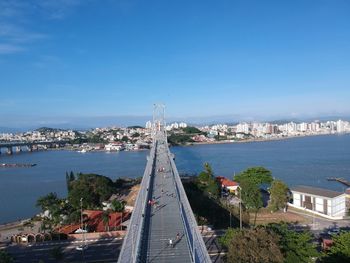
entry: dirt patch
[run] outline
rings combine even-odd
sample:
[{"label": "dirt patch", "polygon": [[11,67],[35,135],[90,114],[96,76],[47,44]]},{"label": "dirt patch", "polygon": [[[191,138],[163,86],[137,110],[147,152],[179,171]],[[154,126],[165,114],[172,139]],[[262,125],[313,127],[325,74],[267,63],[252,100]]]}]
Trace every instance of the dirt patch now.
[{"label": "dirt patch", "polygon": [[[281,211],[272,213],[268,211],[260,211],[257,216],[256,222],[257,226],[259,224],[278,223],[282,221],[289,223],[295,223],[295,222],[304,224],[309,222],[309,220],[302,216],[291,212],[283,212]],[[254,219],[255,215],[254,213],[250,213],[250,223],[254,223]]]},{"label": "dirt patch", "polygon": [[130,190],[128,194],[126,195],[124,199],[127,203],[127,205],[132,206],[134,206],[137,196],[138,193],[140,189],[140,184],[136,184],[138,185],[133,186]]}]

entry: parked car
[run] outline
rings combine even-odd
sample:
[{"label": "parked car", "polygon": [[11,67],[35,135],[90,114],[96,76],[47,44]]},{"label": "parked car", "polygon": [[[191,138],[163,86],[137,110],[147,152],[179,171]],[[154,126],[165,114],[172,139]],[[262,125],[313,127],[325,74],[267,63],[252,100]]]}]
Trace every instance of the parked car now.
[{"label": "parked car", "polygon": [[338,228],[333,228],[328,231],[326,232],[330,235],[336,235],[340,233],[340,229]]},{"label": "parked car", "polygon": [[81,245],[77,247],[76,246],[76,250],[81,251],[85,250],[89,247],[86,245]]}]

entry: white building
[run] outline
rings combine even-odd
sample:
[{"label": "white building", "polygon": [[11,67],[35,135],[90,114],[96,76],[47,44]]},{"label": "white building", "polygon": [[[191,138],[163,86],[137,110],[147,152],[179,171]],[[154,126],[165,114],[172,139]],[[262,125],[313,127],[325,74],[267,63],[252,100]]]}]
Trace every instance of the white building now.
[{"label": "white building", "polygon": [[187,124],[183,122],[182,121],[179,125],[180,128],[186,128],[187,126]]},{"label": "white building", "polygon": [[248,135],[249,131],[250,125],[247,123],[239,123],[236,128],[236,132],[239,133],[247,133]]},{"label": "white building", "polygon": [[345,132],[345,128],[346,122],[342,121],[343,120],[338,120],[336,123],[336,128],[338,133],[342,133]]},{"label": "white building", "polygon": [[333,219],[341,219],[345,217],[347,212],[346,203],[346,194],[341,192],[307,186],[298,186],[291,189],[293,196],[293,200],[290,204],[291,206],[302,209],[305,209],[322,216]]},{"label": "white building", "polygon": [[119,151],[123,149],[123,146],[121,144],[115,143],[110,143],[105,145],[105,150],[108,151]]},{"label": "white building", "polygon": [[152,127],[152,122],[151,121],[147,121],[145,127],[147,129],[151,129]]}]

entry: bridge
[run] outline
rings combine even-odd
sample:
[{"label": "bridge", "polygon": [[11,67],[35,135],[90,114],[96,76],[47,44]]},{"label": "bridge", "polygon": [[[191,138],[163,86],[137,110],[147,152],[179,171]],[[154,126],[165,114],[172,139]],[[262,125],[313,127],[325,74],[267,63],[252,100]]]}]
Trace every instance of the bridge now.
[{"label": "bridge", "polygon": [[154,119],[153,126],[153,144],[148,159],[141,184],[140,190],[136,200],[126,236],[123,243],[118,262],[120,263],[129,262],[156,262],[201,262],[206,263],[211,261],[204,243],[181,181],[174,160],[174,156],[170,153],[167,142],[164,118]]},{"label": "bridge", "polygon": [[33,142],[0,142],[0,155],[2,153],[1,149],[5,148],[6,150],[7,148],[7,154],[13,154],[13,149],[15,149],[15,152],[21,152],[22,148],[26,148],[27,151],[39,150],[38,149],[39,146],[52,147],[55,145],[59,147],[63,146],[68,142],[66,141],[37,141]]}]

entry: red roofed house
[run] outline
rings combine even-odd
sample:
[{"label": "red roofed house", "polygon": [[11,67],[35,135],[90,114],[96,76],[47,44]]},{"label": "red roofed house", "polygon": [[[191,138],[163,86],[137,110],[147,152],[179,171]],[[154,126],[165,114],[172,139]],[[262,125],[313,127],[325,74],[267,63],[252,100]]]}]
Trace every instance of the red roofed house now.
[{"label": "red roofed house", "polygon": [[[82,213],[88,217],[87,222],[88,228],[90,232],[102,232],[112,230],[117,230],[118,227],[130,217],[130,213],[113,212],[109,214],[109,219],[107,223],[103,223],[103,215],[104,211],[96,210],[86,210]],[[122,217],[123,214],[123,219]]]},{"label": "red roofed house", "polygon": [[[83,212],[84,222],[87,226],[88,232],[102,232],[115,230],[119,230],[121,224],[130,218],[130,213],[128,212],[120,213],[122,212],[112,212],[108,214],[109,218],[108,222],[104,222],[103,215],[104,211],[96,210],[84,210]],[[80,228],[80,223],[77,224],[64,226],[59,229],[59,233],[71,234]]]},{"label": "red roofed house", "polygon": [[237,182],[233,181],[230,180],[222,176],[217,176],[216,179],[220,184],[221,188],[228,190],[231,194],[232,193],[236,194],[237,189],[239,185]]}]

